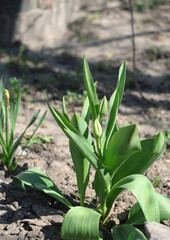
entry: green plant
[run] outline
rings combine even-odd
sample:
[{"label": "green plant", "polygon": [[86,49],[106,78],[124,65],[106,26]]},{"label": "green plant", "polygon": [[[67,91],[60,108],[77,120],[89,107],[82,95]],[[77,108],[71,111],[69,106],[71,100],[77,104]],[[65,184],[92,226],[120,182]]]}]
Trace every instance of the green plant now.
[{"label": "green plant", "polygon": [[167,150],[168,149],[170,148],[170,127],[168,127],[168,130],[164,132],[164,135],[167,146]]},{"label": "green plant", "polygon": [[156,188],[157,187],[161,185],[162,183],[161,177],[157,176],[158,177],[154,177],[152,178],[153,184]]},{"label": "green plant", "polygon": [[[0,158],[5,166],[6,166],[10,174],[12,172],[17,168],[18,162],[22,154],[21,152],[21,154],[15,162],[15,160],[14,156],[16,151],[22,140],[27,129],[32,125],[33,125],[37,118],[40,112],[40,110],[39,110],[34,114],[26,128],[20,136],[15,141],[14,135],[15,127],[17,119],[21,101],[21,94],[19,85],[16,79],[14,78],[9,80],[12,84],[11,90],[11,94],[6,88],[5,91],[3,85],[3,81],[4,80],[0,79],[0,142],[2,149],[1,153],[0,154]],[[41,118],[32,134],[29,139],[27,143],[28,144],[43,121],[45,117],[46,113],[46,111]],[[5,137],[4,135],[5,132]]]},{"label": "green plant", "polygon": [[[54,138],[51,136],[35,136],[30,139],[30,136],[31,135],[27,135],[23,137],[27,140],[23,140],[21,143],[27,147],[31,146],[35,144],[50,143]],[[31,140],[28,142],[30,143],[27,143],[29,139]]]},{"label": "green plant", "polygon": [[[160,132],[156,137],[140,141],[139,139],[137,125],[131,125],[118,128],[116,122],[117,113],[122,99],[126,75],[126,71],[125,62],[121,66],[119,72],[117,86],[110,99],[109,104],[109,116],[104,131],[101,126],[102,118],[106,114],[108,109],[106,96],[100,102],[96,91],[97,83],[94,84],[92,78],[86,58],[84,56],[84,76],[87,93],[87,97],[84,104],[81,116],[75,112],[71,120],[67,113],[64,97],[63,100],[63,115],[55,107],[51,107],[45,95],[45,97],[49,108],[55,120],[69,139],[69,146],[77,178],[77,184],[80,196],[80,206],[74,208],[71,204],[47,175],[41,171],[35,168],[30,169],[14,177],[14,181],[16,185],[25,189],[25,185],[31,186],[44,192],[57,199],[70,208],[66,215],[62,225],[61,234],[63,239],[74,240],[92,240],[103,239],[102,235],[99,231],[99,224],[105,227],[113,203],[119,194],[126,189],[130,190],[136,197],[138,201],[132,208],[129,214],[128,219],[125,225],[113,227],[111,236],[115,239],[146,239],[142,233],[132,225],[143,224],[146,220],[147,222],[154,221],[159,222],[170,217],[170,200],[156,193],[152,184],[142,173],[154,162],[162,156],[165,146],[164,135]],[[89,176],[91,165],[96,171],[94,182],[94,189],[99,202],[96,207],[92,203],[90,208],[84,206],[86,189],[89,181]],[[96,142],[96,144],[89,130],[90,117],[92,116],[93,132]],[[124,238],[120,235],[123,230]]]},{"label": "green plant", "polygon": [[82,94],[67,90],[66,95],[66,100],[67,100],[69,104],[75,104],[80,103],[81,105],[84,99],[84,92],[82,96]]},{"label": "green plant", "polygon": [[135,0],[134,6],[137,11],[144,12],[147,8],[151,9],[155,9],[157,6],[168,3],[168,0],[151,0],[147,1],[137,0],[136,2]]}]

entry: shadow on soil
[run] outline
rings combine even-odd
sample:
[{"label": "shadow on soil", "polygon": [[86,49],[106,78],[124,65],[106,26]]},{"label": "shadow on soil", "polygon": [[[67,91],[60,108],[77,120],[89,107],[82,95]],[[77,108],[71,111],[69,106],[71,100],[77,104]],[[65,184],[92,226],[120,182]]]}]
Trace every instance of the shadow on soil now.
[{"label": "shadow on soil", "polygon": [[[10,48],[6,49],[2,52],[0,57],[7,56],[8,60],[5,64],[0,63],[1,69],[1,74],[7,86],[9,77],[15,77],[20,80],[24,93],[31,94],[32,87],[36,91],[42,91],[46,89],[50,92],[53,99],[62,99],[62,96],[68,94],[73,94],[76,98],[76,94],[83,95],[84,86],[83,73],[82,59],[76,57],[66,53],[60,54],[62,55],[51,56],[52,50],[48,51],[48,49],[37,53],[30,50],[25,47],[22,53],[20,49],[21,44],[19,41]],[[94,80],[98,82],[98,92],[101,99],[105,94],[109,99],[115,87],[117,79],[119,66],[115,66],[114,62],[109,61],[101,62],[89,63],[92,74]],[[137,72],[137,80],[142,91],[144,92],[161,93],[163,92],[168,93],[170,88],[170,76],[166,75],[161,77],[151,77],[141,72]],[[134,89],[133,72],[127,71],[126,89]],[[158,102],[153,99],[153,105],[164,105],[166,108],[167,102],[160,101]],[[132,102],[143,104],[142,99],[140,97],[135,96],[136,100]],[[33,101],[38,101],[41,99],[33,99]],[[130,103],[123,101],[125,105]]]}]

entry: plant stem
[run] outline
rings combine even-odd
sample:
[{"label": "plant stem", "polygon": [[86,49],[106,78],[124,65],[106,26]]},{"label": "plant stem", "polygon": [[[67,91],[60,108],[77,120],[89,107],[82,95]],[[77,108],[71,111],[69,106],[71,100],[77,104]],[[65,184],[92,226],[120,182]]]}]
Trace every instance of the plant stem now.
[{"label": "plant stem", "polygon": [[80,206],[83,206],[84,208],[84,197],[80,197]]},{"label": "plant stem", "polygon": [[103,225],[107,222],[108,218],[108,211],[106,205],[106,200],[102,205],[102,210],[103,216],[102,225]]},{"label": "plant stem", "polygon": [[131,17],[131,27],[132,39],[133,57],[132,56],[133,62],[133,80],[137,90],[138,90],[139,93],[142,99],[145,99],[142,93],[136,78],[136,53],[135,38],[134,24],[134,20],[133,7],[132,0],[129,0],[130,13]]},{"label": "plant stem", "polygon": [[101,158],[101,141],[100,137],[96,137],[96,141],[97,145],[98,154]]}]

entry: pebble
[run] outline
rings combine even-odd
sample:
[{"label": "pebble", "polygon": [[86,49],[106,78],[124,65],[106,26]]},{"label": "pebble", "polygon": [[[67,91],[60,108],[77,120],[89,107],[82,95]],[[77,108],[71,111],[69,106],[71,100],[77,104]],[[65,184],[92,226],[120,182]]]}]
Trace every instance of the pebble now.
[{"label": "pebble", "polygon": [[145,226],[146,236],[147,234],[148,239],[153,240],[170,240],[170,228],[162,224],[161,224],[154,222],[149,222],[151,223],[146,223]]}]

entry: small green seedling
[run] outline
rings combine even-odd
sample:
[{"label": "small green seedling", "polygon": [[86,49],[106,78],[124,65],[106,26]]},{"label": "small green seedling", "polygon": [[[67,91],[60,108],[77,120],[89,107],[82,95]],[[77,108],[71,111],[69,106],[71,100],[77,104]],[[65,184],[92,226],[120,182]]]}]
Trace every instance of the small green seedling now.
[{"label": "small green seedling", "polygon": [[[30,169],[18,175],[14,178],[14,182],[19,186],[23,188],[27,185],[40,190],[55,198],[70,208],[64,219],[61,231],[61,235],[63,239],[72,240],[99,240],[103,239],[101,232],[99,232],[99,225],[105,226],[108,220],[108,217],[114,202],[120,193],[126,189],[130,191],[134,194],[138,201],[130,210],[126,224],[121,226],[115,226],[110,234],[112,238],[117,240],[134,239],[146,240],[146,236],[132,225],[137,225],[153,221],[159,222],[170,218],[170,201],[156,192],[151,182],[142,173],[148,169],[154,162],[162,156],[165,148],[165,142],[163,134],[161,132],[153,138],[140,141],[138,134],[138,130],[137,125],[133,124],[128,126],[118,127],[116,123],[116,119],[119,107],[122,99],[126,75],[126,70],[125,63],[122,64],[119,70],[117,85],[109,101],[109,106],[106,97],[99,101],[96,90],[97,84],[93,82],[89,67],[86,59],[84,56],[84,77],[87,94],[82,111],[81,115],[75,112],[70,120],[67,112],[64,97],[62,107],[64,113],[60,113],[55,107],[51,107],[46,97],[47,104],[54,118],[69,140],[69,147],[75,170],[77,179],[77,184],[80,197],[80,206],[73,206],[61,192],[50,178],[43,172],[35,168]],[[89,207],[85,207],[86,195],[86,189],[89,182],[89,177],[91,166],[95,169],[94,185],[94,189],[99,203],[95,207],[92,203]],[[108,121],[102,129],[102,119],[108,111],[109,108]],[[90,124],[90,119],[92,119],[93,129],[93,138],[89,128]]]},{"label": "small green seedling", "polygon": [[167,144],[167,147],[169,150],[170,146],[170,127],[168,127],[168,130],[164,132],[164,134],[165,140]]},{"label": "small green seedling", "polygon": [[161,177],[157,176],[158,177],[154,177],[152,178],[153,184],[155,187],[159,187],[162,183]]},{"label": "small green seedling", "polygon": [[67,90],[66,100],[67,100],[69,104],[75,104],[79,103],[77,102],[82,103],[83,99],[83,95],[79,93],[78,94],[75,92],[74,92]]},{"label": "small green seedling", "polygon": [[[3,88],[3,81],[4,80],[0,79],[0,142],[2,149],[0,153],[0,158],[3,163],[7,168],[10,174],[12,172],[17,168],[18,162],[22,154],[21,152],[21,154],[15,162],[15,160],[14,156],[16,151],[22,140],[25,134],[27,129],[32,125],[33,125],[37,118],[40,112],[40,110],[39,110],[34,114],[26,128],[20,136],[16,140],[14,137],[14,132],[20,106],[21,100],[21,93],[19,85],[16,79],[14,78],[9,82],[13,82],[13,87],[10,95],[8,90]],[[29,142],[32,138],[40,126],[44,119],[46,114],[46,112],[45,112],[38,123],[29,139],[27,144],[29,144]]]},{"label": "small green seedling", "polygon": [[[25,135],[27,136],[23,136],[25,137],[23,138],[27,140],[23,140],[22,143],[24,145],[27,147],[31,146],[35,144],[38,144],[49,143],[55,138],[51,136],[35,136],[30,139],[30,136],[32,135]],[[30,140],[28,144],[28,142],[29,138]]]}]

